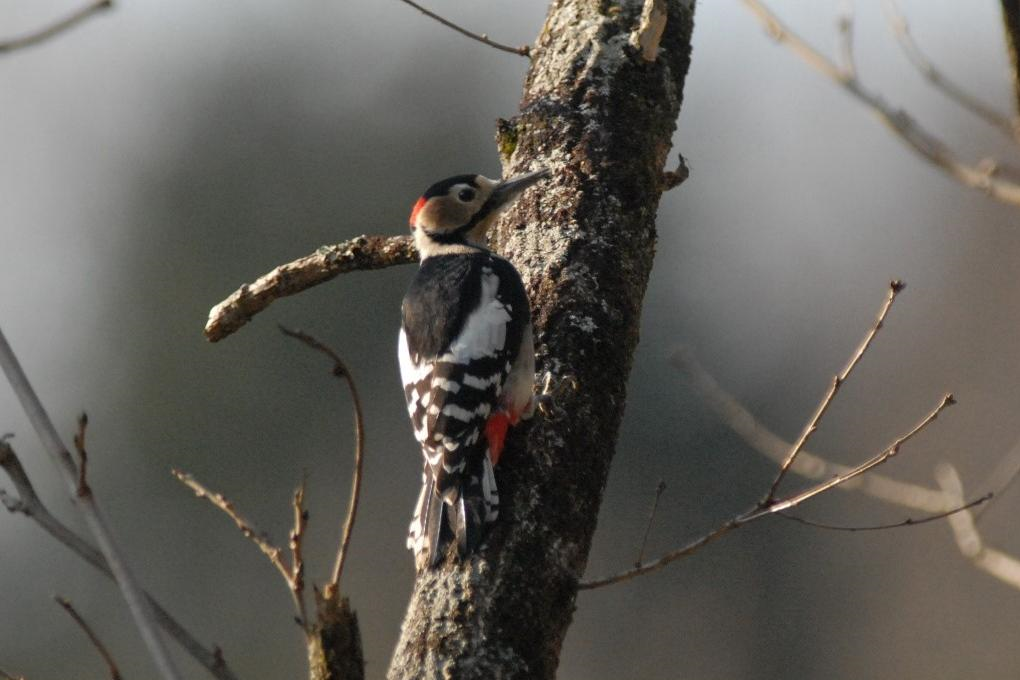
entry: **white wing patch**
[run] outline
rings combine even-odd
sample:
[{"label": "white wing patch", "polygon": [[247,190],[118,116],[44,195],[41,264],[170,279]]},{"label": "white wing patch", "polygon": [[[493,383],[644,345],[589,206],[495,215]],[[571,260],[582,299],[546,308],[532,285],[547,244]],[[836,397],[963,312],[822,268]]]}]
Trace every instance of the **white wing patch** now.
[{"label": "white wing patch", "polygon": [[402,382],[406,385],[418,383],[421,380],[432,370],[432,366],[428,362],[415,363],[411,357],[407,342],[406,332],[401,328],[398,341],[398,355]]},{"label": "white wing patch", "polygon": [[497,296],[500,280],[490,267],[483,267],[481,275],[481,291],[479,304],[475,311],[469,316],[461,332],[451,345],[448,352],[437,360],[459,364],[466,364],[474,360],[494,355],[504,348],[506,340],[506,329],[511,317],[504,303],[498,300]]}]

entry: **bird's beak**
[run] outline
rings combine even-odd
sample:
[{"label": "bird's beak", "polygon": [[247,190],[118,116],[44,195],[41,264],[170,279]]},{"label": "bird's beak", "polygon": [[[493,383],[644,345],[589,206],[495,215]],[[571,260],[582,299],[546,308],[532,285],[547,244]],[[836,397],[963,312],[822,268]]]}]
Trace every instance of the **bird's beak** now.
[{"label": "bird's beak", "polygon": [[546,167],[510,178],[499,183],[494,189],[489,200],[493,202],[493,207],[497,209],[509,203],[518,196],[526,189],[543,179],[547,178],[552,174]]}]

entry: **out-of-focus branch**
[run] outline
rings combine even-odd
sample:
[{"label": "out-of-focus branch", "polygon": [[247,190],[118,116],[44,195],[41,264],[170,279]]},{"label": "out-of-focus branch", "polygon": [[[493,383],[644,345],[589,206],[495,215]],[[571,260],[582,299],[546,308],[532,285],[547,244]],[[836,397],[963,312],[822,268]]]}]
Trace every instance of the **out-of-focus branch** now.
[{"label": "out-of-focus branch", "polygon": [[943,74],[918,46],[911,33],[909,24],[899,8],[895,0],[884,0],[883,9],[889,27],[911,64],[936,88],[951,99],[1015,141],[1020,141],[1020,119],[1003,115],[993,107],[970,93]]},{"label": "out-of-focus branch", "polygon": [[112,655],[91,627],[77,611],[70,601],[58,595],[54,597],[55,601],[60,605],[83,631],[103,659],[107,666],[111,680],[122,680],[122,676]]},{"label": "out-of-focus branch", "polygon": [[192,490],[196,497],[207,500],[226,514],[235,524],[242,534],[258,547],[280,574],[286,583],[292,598],[298,623],[306,630],[309,624],[303,593],[303,578],[298,577],[298,573],[303,567],[301,556],[301,540],[307,518],[301,505],[303,498],[303,483],[295,495],[295,514],[296,520],[291,541],[293,556],[291,565],[287,565],[283,557],[283,549],[273,544],[265,533],[258,530],[238,512],[234,504],[222,494],[210,491],[191,475],[173,468],[172,473],[179,481]]},{"label": "out-of-focus branch", "polygon": [[19,676],[21,675],[16,676],[9,673],[3,670],[0,670],[0,680],[26,680],[24,676]]},{"label": "out-of-focus branch", "polygon": [[81,23],[91,16],[109,8],[113,5],[112,0],[97,0],[76,10],[67,16],[37,31],[15,38],[0,41],[0,54],[10,52],[41,43],[66,31]]},{"label": "out-of-focus branch", "polygon": [[[753,449],[779,465],[783,462],[791,445],[761,423],[714,379],[696,360],[689,350],[681,348],[669,359],[673,365],[685,374],[709,407],[739,436]],[[875,498],[926,513],[940,513],[952,508],[952,503],[941,491],[899,481],[876,472],[840,485],[839,489],[859,491]],[[817,454],[804,449],[790,468],[794,473],[807,478],[818,480],[845,474],[851,467],[834,463]]]},{"label": "out-of-focus branch", "polygon": [[74,446],[78,455],[78,471],[77,494],[80,496],[90,495],[92,493],[87,481],[87,452],[85,446],[85,440],[88,421],[87,415],[83,411],[78,420],[78,428],[73,440]]},{"label": "out-of-focus branch", "polygon": [[882,326],[888,313],[898,294],[906,285],[901,281],[895,280],[890,283],[887,297],[880,310],[875,322],[857,348],[842,372],[834,377],[827,393],[820,403],[815,413],[783,461],[766,497],[762,500],[763,506],[771,503],[781,483],[812,435],[817,431],[818,425],[832,403],[840,388],[863,357]]},{"label": "out-of-focus branch", "polygon": [[761,22],[773,39],[789,48],[812,67],[828,77],[870,109],[885,125],[925,159],[939,167],[964,186],[979,190],[1006,204],[1020,206],[1020,185],[996,175],[998,167],[994,161],[985,161],[973,165],[963,162],[937,137],[923,128],[907,113],[890,105],[879,95],[865,88],[856,76],[842,69],[782,23],[776,15],[758,0],[742,0]]},{"label": "out-of-focus branch", "polygon": [[246,284],[211,309],[204,333],[209,342],[219,341],[241,328],[255,315],[265,309],[277,299],[295,294],[348,272],[378,269],[417,262],[418,255],[410,236],[363,236],[334,245],[321,247],[314,253],[277,267],[250,284]]},{"label": "out-of-focus branch", "polygon": [[[971,561],[975,566],[1016,589],[1020,589],[1020,560],[984,544],[977,530],[974,517],[968,509],[948,517],[958,547],[963,555]],[[944,493],[958,502],[964,497],[962,483],[956,470],[950,464],[940,464],[936,469],[936,479]]]},{"label": "out-of-focus branch", "polygon": [[0,364],[12,388],[50,457],[63,477],[69,493],[87,523],[103,554],[153,660],[160,674],[166,680],[176,680],[180,677],[155,621],[149,603],[114,539],[92,492],[79,493],[79,474],[74,462],[4,335],[0,331]]},{"label": "out-of-focus branch", "polygon": [[[952,492],[947,493],[943,477],[939,479],[941,491],[899,481],[874,473],[848,480],[835,488],[855,490],[878,499],[912,509],[933,513],[933,517],[909,521],[913,524],[947,517],[961,551],[981,569],[1020,590],[1020,560],[999,551],[983,546],[975,525],[977,518],[972,508],[979,505],[982,512],[988,508],[993,497],[1000,497],[1019,475],[1020,443],[1003,458],[983,486],[994,490],[969,504],[964,502],[962,488],[956,492],[951,477],[947,476]],[[777,463],[781,463],[790,445],[757,420],[734,397],[723,390],[686,350],[679,350],[671,359],[672,363],[686,374],[707,405],[737,434],[753,449]],[[809,479],[826,479],[834,475],[843,476],[852,468],[834,463],[805,450],[790,469],[794,472]],[[939,475],[956,475],[950,466],[950,473],[939,471]]]},{"label": "out-of-focus branch", "polygon": [[658,570],[679,559],[688,556],[705,545],[732,531],[764,517],[791,509],[810,499],[857,477],[886,462],[897,454],[903,445],[922,431],[936,419],[942,411],[955,403],[951,395],[947,395],[935,408],[909,431],[895,440],[886,449],[844,474],[815,485],[784,499],[778,500],[766,506],[758,505],[732,518],[711,532],[687,544],[665,554],[656,560],[639,565],[631,569],[602,579],[579,583],[579,589],[594,589],[625,581]]},{"label": "out-of-focus branch", "polygon": [[287,328],[281,325],[280,329],[285,335],[299,340],[308,346],[325,354],[333,360],[333,375],[343,379],[348,386],[352,399],[354,411],[355,439],[355,461],[349,505],[329,585],[335,591],[339,592],[339,584],[345,563],[358,508],[363,471],[364,448],[365,444],[363,409],[355,381],[346,364],[335,351],[312,336],[300,331]]},{"label": "out-of-focus branch", "polygon": [[789,510],[816,496],[847,483],[883,464],[899,453],[901,447],[925,429],[947,408],[956,402],[951,394],[945,395],[939,404],[910,430],[896,439],[881,452],[853,468],[846,468],[837,475],[824,479],[816,484],[782,499],[775,499],[776,489],[787,471],[793,469],[808,437],[814,431],[842,383],[864,355],[880,329],[896,296],[904,287],[901,281],[892,281],[889,292],[875,322],[861,344],[857,347],[843,372],[834,379],[833,385],[822,400],[797,443],[781,460],[781,471],[774,481],[768,494],[754,507],[730,519],[711,532],[650,562],[640,563],[631,569],[606,578],[579,583],[579,589],[591,589],[618,583],[662,568],[680,558],[691,554],[713,540],[758,519]]},{"label": "out-of-focus branch", "polygon": [[[16,499],[0,489],[0,501],[9,512],[22,514],[32,519],[46,532],[112,581],[113,574],[102,554],[51,514],[38,496],[19,459],[5,438],[0,438],[0,468],[5,471],[13,483],[18,494]],[[208,650],[178,622],[149,594],[144,593],[160,626],[172,637],[200,664],[219,680],[238,680],[227,665],[220,649]]]},{"label": "out-of-focus branch", "polygon": [[515,47],[497,42],[492,40],[485,34],[479,34],[469,31],[420,5],[412,0],[400,0],[403,2],[443,25],[467,37],[499,50],[527,57],[530,52],[530,47],[526,45]]}]

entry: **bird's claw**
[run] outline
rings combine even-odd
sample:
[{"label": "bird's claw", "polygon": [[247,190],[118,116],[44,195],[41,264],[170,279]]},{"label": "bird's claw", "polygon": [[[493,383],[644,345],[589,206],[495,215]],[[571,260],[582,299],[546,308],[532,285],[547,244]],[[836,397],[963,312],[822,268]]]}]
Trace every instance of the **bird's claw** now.
[{"label": "bird's claw", "polygon": [[557,399],[570,391],[575,392],[579,389],[579,385],[575,377],[571,373],[557,380],[556,380],[551,372],[546,372],[542,384],[541,391],[535,396],[536,408],[546,420],[557,421],[563,418],[566,414],[565,410],[557,405]]}]

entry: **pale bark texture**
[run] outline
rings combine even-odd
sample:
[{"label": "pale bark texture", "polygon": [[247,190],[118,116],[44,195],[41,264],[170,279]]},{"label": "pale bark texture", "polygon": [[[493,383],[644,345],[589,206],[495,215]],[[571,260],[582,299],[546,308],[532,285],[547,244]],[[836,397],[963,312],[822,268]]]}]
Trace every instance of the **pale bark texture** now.
[{"label": "pale bark texture", "polygon": [[610,3],[593,0],[555,0],[534,48],[519,115],[501,123],[497,139],[507,175],[545,165],[554,176],[532,191],[502,220],[495,241],[496,249],[511,259],[521,272],[533,305],[540,374],[551,371],[555,383],[573,375],[579,388],[562,390],[555,399],[559,417],[537,417],[514,432],[497,470],[501,500],[500,517],[480,555],[462,562],[451,556],[417,580],[389,674],[391,680],[418,678],[554,678],[564,637],[573,616],[578,580],[584,572],[626,398],[626,385],[638,336],[641,306],[655,250],[655,217],[664,182],[663,173],[689,64],[694,3],[670,0],[657,58],[649,63],[633,45],[648,43],[631,34],[639,27],[643,2]]}]

